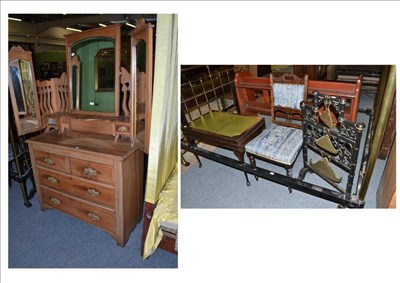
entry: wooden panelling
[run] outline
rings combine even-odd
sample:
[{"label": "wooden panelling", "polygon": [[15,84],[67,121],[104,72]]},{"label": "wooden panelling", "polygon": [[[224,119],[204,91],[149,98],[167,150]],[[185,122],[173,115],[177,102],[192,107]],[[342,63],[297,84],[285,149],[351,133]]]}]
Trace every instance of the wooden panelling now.
[{"label": "wooden panelling", "polygon": [[[271,86],[269,77],[253,77],[249,71],[244,71],[236,74],[235,83],[237,101],[239,113],[243,115],[255,115],[260,114],[271,115]],[[309,99],[315,90],[316,91],[328,95],[346,99],[348,103],[345,109],[345,118],[354,122],[356,122],[362,85],[362,76],[355,83],[343,82],[322,81],[316,80],[309,80],[307,86],[307,92]]]},{"label": "wooden panelling", "polygon": [[389,118],[389,119],[384,136],[381,147],[381,150],[378,156],[379,159],[386,159],[388,156],[393,144],[394,140],[396,136],[396,98],[395,96],[392,106],[391,112]]},{"label": "wooden panelling", "polygon": [[334,96],[338,98],[342,98],[348,100],[348,105],[345,109],[345,118],[353,122],[355,122],[357,118],[359,102],[361,94],[362,82],[362,76],[355,82],[357,83],[339,82],[325,81],[309,80],[308,87],[308,94],[311,95],[315,90],[325,95]]},{"label": "wooden panelling", "polygon": [[383,173],[379,187],[377,191],[377,199],[376,203],[378,208],[396,208],[396,139],[395,139],[389,156]]}]

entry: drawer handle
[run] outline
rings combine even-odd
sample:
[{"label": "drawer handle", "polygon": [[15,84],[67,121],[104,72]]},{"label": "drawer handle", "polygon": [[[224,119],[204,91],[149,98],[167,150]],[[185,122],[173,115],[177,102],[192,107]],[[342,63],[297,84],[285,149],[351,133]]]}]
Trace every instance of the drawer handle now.
[{"label": "drawer handle", "polygon": [[88,167],[86,168],[84,168],[83,173],[84,175],[89,176],[97,176],[97,171],[95,169]]},{"label": "drawer handle", "polygon": [[88,212],[87,214],[90,219],[96,222],[99,222],[100,221],[100,217],[97,215],[91,212]]},{"label": "drawer handle", "polygon": [[54,160],[48,157],[45,157],[43,160],[44,163],[48,165],[54,165]]},{"label": "drawer handle", "polygon": [[100,192],[92,188],[88,188],[90,189],[87,189],[87,193],[92,196],[95,197],[100,197]]},{"label": "drawer handle", "polygon": [[61,203],[62,202],[58,199],[54,197],[53,197],[49,200],[55,205],[60,205]]},{"label": "drawer handle", "polygon": [[127,132],[128,130],[129,129],[125,126],[121,126],[117,128],[117,131],[120,132]]},{"label": "drawer handle", "polygon": [[48,176],[47,178],[49,182],[56,184],[58,183],[58,181],[55,177],[51,176]]}]

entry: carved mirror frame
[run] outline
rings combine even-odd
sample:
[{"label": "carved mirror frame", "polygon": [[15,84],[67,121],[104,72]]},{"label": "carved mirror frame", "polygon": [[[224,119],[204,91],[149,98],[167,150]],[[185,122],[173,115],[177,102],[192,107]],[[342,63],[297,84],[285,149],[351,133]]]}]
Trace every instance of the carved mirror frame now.
[{"label": "carved mirror frame", "polygon": [[[146,100],[145,105],[145,111],[144,115],[145,119],[145,129],[143,147],[144,152],[148,154],[149,150],[150,133],[151,123],[152,99],[153,69],[153,25],[145,23],[144,19],[139,19],[136,23],[136,28],[131,33],[131,83],[133,95],[133,100],[132,98],[130,107],[131,111],[131,139],[139,140],[137,138],[136,120],[138,116],[137,109],[137,98],[144,94]],[[146,65],[145,84],[146,86],[143,94],[138,93],[137,78],[137,45],[141,40],[145,42],[146,46],[146,60],[145,58]]]},{"label": "carved mirror frame", "polygon": [[[70,97],[71,113],[90,115],[115,116],[120,116],[120,61],[121,39],[121,29],[120,25],[112,25],[114,26],[109,26],[90,30],[80,33],[69,35],[66,36],[66,55],[67,69],[69,81],[69,90],[71,94]],[[71,53],[73,45],[81,41],[86,40],[91,38],[108,38],[114,40],[115,56],[115,71],[114,100],[114,112],[105,112],[87,111],[73,108],[72,81],[73,68],[74,62],[73,64]],[[81,82],[77,81],[77,85]],[[82,95],[77,92],[77,94]]]},{"label": "carved mirror frame", "polygon": [[[35,76],[33,67],[32,54],[30,51],[26,51],[20,46],[13,46],[9,52],[8,74],[9,78],[9,92],[16,124],[17,132],[19,136],[42,130],[43,128],[37,92]],[[20,61],[23,60],[29,63],[29,73],[31,82],[30,87],[32,92],[33,104],[33,108],[32,106],[29,112],[25,103],[26,99],[24,93],[25,89],[23,86],[22,75],[21,73],[19,81],[21,89],[24,106],[24,111],[19,111],[18,104],[10,70],[11,63],[16,60]],[[33,120],[28,117],[30,111],[33,111],[34,117],[37,121],[37,123],[24,123],[25,120]],[[23,115],[27,118],[19,117]],[[26,126],[22,126],[23,122]]]}]

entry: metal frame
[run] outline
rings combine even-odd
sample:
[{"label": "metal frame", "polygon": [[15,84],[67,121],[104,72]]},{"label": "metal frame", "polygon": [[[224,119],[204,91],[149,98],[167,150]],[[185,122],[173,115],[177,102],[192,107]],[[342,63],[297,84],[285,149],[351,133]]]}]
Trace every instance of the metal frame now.
[{"label": "metal frame", "polygon": [[351,208],[363,208],[366,202],[362,201],[359,201],[357,197],[353,195],[349,198],[344,194],[316,185],[296,179],[268,170],[258,167],[253,167],[250,165],[216,153],[208,151],[196,146],[185,142],[181,142],[181,148],[192,153],[222,164],[241,171],[282,185],[286,187],[324,199],[336,203],[341,206]]},{"label": "metal frame", "polygon": [[[332,202],[338,204],[338,207],[359,208],[363,208],[365,204],[365,196],[368,189],[372,163],[370,161],[373,156],[376,149],[371,142],[374,138],[373,131],[375,125],[379,119],[375,119],[373,109],[358,109],[358,112],[363,113],[369,116],[367,127],[359,125],[359,129],[355,128],[355,124],[352,132],[361,137],[361,131],[366,130],[366,139],[364,144],[361,165],[358,173],[352,165],[356,165],[358,156],[361,138],[354,144],[357,148],[357,152],[356,157],[351,158],[352,181],[357,174],[358,176],[357,185],[353,187],[349,187],[350,181],[345,189],[335,190],[312,184],[267,170],[259,167],[253,167],[249,164],[240,162],[240,161],[203,149],[192,143],[188,143],[185,139],[181,139],[182,160],[185,166],[190,165],[183,159],[183,154],[187,152],[193,153],[196,157],[201,156],[211,160],[252,175],[281,184],[285,186]],[[340,112],[339,116],[344,117],[344,109],[340,109],[339,104],[333,106]],[[182,106],[181,119],[181,123],[185,124],[187,121]],[[391,66],[391,73],[395,73],[395,67]],[[392,95],[385,100],[392,101]],[[389,85],[393,88],[394,83]],[[349,126],[348,122],[343,124]]]},{"label": "metal frame", "polygon": [[[210,102],[215,101],[218,111],[227,111],[231,112],[237,108],[237,103],[235,97],[234,81],[235,75],[240,69],[236,67],[229,68],[219,72],[213,73],[210,70],[209,65],[206,65],[207,71],[207,76],[181,83],[181,87],[188,87],[193,95],[188,100],[181,94],[181,101],[182,111],[188,115],[190,120],[193,120],[190,113],[196,110],[198,111],[200,116],[206,114],[202,112],[201,107],[207,104],[209,112],[211,111]],[[228,94],[226,91],[228,87],[231,92],[234,104],[229,106],[226,97]],[[187,107],[187,103],[192,99],[196,105]],[[221,90],[220,94],[216,93]],[[201,99],[199,102],[197,98]]]},{"label": "metal frame", "polygon": [[[349,121],[344,118],[344,109],[346,101],[343,99],[338,99],[334,97],[325,95],[315,91],[313,97],[314,107],[302,102],[301,106],[303,113],[303,156],[304,166],[301,170],[298,179],[302,181],[308,172],[316,173],[320,177],[341,193],[346,195],[347,200],[351,198],[360,145],[362,133],[365,128],[365,124],[361,122],[355,123]],[[346,188],[341,188],[339,185],[322,175],[312,167],[308,161],[308,148],[323,157],[327,157],[331,163],[345,171],[348,175]],[[322,104],[326,101],[338,112],[338,122],[337,129],[331,130],[319,121],[318,114]],[[316,145],[316,140],[326,134],[329,135],[330,140],[338,151],[337,155],[332,155],[327,151]]]},{"label": "metal frame", "polygon": [[[336,190],[309,183],[304,181],[302,176],[296,179],[292,177],[284,175],[249,164],[203,149],[192,143],[189,143],[183,139],[181,141],[181,149],[193,153],[196,157],[201,156],[211,160],[238,170],[247,174],[251,174],[257,177],[280,184],[286,187],[338,204],[339,208],[347,207],[348,208],[363,208],[365,204],[364,199],[360,197],[359,192],[364,179],[368,160],[370,153],[370,144],[372,133],[372,125],[374,118],[374,113],[372,109],[359,109],[359,111],[369,116],[365,142],[362,157],[362,162],[358,175],[358,179],[355,191],[353,189],[353,181],[356,174],[355,170],[360,147],[361,134],[365,127],[360,124],[358,126],[354,123],[344,120],[344,109],[342,109],[343,104],[337,103],[336,106],[340,113],[339,118],[345,128],[334,134],[336,139],[342,139],[346,142],[352,142],[354,150],[351,156],[349,164],[342,164],[337,160],[335,164],[339,166],[351,175],[348,179],[346,189],[342,189],[334,186]],[[316,112],[314,108],[308,106],[312,111],[302,117],[315,117]],[[344,137],[339,136],[340,131],[347,131],[348,135]],[[312,146],[317,152],[323,150]],[[306,166],[303,171],[308,171],[310,167]],[[321,102],[320,98],[315,100],[317,104]],[[314,125],[318,131],[319,126]]]},{"label": "metal frame", "polygon": [[[9,157],[8,161],[9,167],[9,186],[12,187],[12,179],[20,184],[21,193],[23,198],[24,204],[28,208],[32,206],[30,201],[34,196],[36,192],[36,188],[29,153],[28,147],[25,141],[26,141],[27,137],[25,135],[18,137],[15,124],[14,125],[13,117],[10,117],[9,126],[9,145],[11,148],[11,152],[9,152]],[[31,181],[32,187],[28,192],[27,179]]]},{"label": "metal frame", "polygon": [[[189,99],[185,99],[181,91],[181,124],[186,125],[193,120],[191,113],[198,112],[200,117],[209,112],[212,111],[210,104],[215,101],[218,111],[231,112],[237,109],[237,104],[234,84],[235,74],[243,68],[234,67],[213,73],[210,70],[209,65],[204,65],[207,69],[207,75],[204,79],[200,76],[196,79],[181,83],[181,87],[188,87],[193,95]],[[232,94],[233,104],[229,106],[226,98],[227,94],[225,90],[228,86]],[[187,151],[181,151],[181,161],[184,166],[188,166],[191,164],[185,160],[184,155]],[[186,104],[192,99],[195,105],[191,107]],[[211,88],[205,86],[205,82],[210,82]],[[201,108],[203,107],[208,108],[204,114]],[[217,91],[221,88],[221,95],[217,95]],[[201,167],[201,160],[195,155],[200,165]],[[204,100],[199,102],[197,98]],[[185,141],[185,138],[181,139]]]}]

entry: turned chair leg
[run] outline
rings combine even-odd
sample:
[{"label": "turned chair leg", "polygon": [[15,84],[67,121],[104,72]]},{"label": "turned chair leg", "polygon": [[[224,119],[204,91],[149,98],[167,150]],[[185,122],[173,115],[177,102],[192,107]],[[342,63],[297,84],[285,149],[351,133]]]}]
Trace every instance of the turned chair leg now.
[{"label": "turned chair leg", "polygon": [[[186,138],[186,139],[190,145],[195,146],[196,146],[196,142],[195,139],[191,138]],[[199,164],[199,166],[197,167],[202,168],[202,163],[198,155],[194,153],[193,153]]]},{"label": "turned chair leg", "polygon": [[251,184],[249,180],[248,175],[246,172],[244,173],[246,180],[246,185],[248,186],[252,185]]},{"label": "turned chair leg", "polygon": [[[234,153],[237,158],[238,158],[241,163],[244,163],[244,152],[235,151]],[[244,172],[244,173],[246,180],[246,185],[249,186],[250,186],[251,183],[250,183],[247,172]]]},{"label": "turned chair leg", "polygon": [[202,164],[200,159],[198,155],[196,154],[193,155],[196,157],[196,158],[199,164],[199,168],[202,168]]},{"label": "turned chair leg", "polygon": [[182,152],[181,154],[181,161],[182,165],[185,165],[183,166],[187,167],[190,165],[190,161],[189,163],[184,157],[184,155]]},{"label": "turned chair leg", "polygon": [[[251,168],[256,168],[256,161],[254,155],[248,154],[247,153],[250,163],[250,165],[253,167]],[[258,176],[254,175],[255,178],[258,182]]]},{"label": "turned chair leg", "polygon": [[[286,169],[287,173],[287,176],[292,178],[293,176],[292,169],[291,167],[287,167]],[[292,188],[288,187],[289,193],[292,193]]]},{"label": "turned chair leg", "polygon": [[305,177],[308,172],[308,167],[304,166],[306,167],[304,167],[300,170],[299,175],[297,179],[302,181],[302,179],[303,181]]}]

